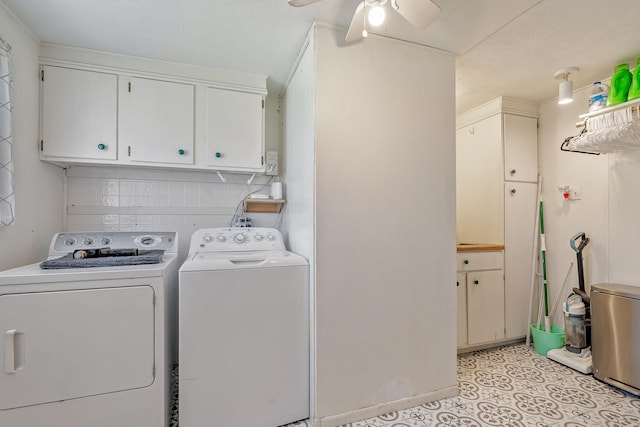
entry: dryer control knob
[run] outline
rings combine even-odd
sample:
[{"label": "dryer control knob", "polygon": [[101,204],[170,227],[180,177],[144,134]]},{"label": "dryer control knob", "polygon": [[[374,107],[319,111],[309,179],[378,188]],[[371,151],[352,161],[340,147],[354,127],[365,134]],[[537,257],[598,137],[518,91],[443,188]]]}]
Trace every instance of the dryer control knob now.
[{"label": "dryer control knob", "polygon": [[259,242],[263,240],[264,238],[264,236],[260,234],[257,234],[254,238],[255,240]]},{"label": "dryer control knob", "polygon": [[222,235],[218,235],[216,238],[217,241],[220,242],[225,242],[226,238]]},{"label": "dryer control knob", "polygon": [[76,243],[76,239],[72,238],[69,238],[65,240],[64,243],[66,246],[71,246],[75,244]]},{"label": "dryer control knob", "polygon": [[106,237],[101,239],[101,244],[103,245],[107,245],[111,243],[113,239],[109,238]]},{"label": "dryer control knob", "polygon": [[265,237],[267,237],[267,240],[272,241],[276,240],[275,239],[275,236],[271,234],[269,234]]},{"label": "dryer control knob", "polygon": [[234,236],[234,241],[237,243],[241,243],[245,242],[246,238],[244,234],[239,233]]},{"label": "dryer control knob", "polygon": [[209,235],[204,235],[203,237],[203,241],[206,243],[210,243],[212,241],[212,237]]},{"label": "dryer control knob", "polygon": [[92,238],[88,238],[88,237],[84,239],[83,242],[84,245],[89,245],[93,244],[94,240]]}]

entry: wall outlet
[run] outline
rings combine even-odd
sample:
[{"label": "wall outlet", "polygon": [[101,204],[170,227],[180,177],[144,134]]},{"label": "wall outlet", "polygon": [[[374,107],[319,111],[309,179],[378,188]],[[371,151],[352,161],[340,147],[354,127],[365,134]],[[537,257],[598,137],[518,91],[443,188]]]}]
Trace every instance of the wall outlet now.
[{"label": "wall outlet", "polygon": [[266,151],[266,170],[265,174],[272,176],[278,175],[278,151]]},{"label": "wall outlet", "polygon": [[582,189],[580,185],[573,185],[575,186],[570,186],[570,195],[569,199],[572,200],[581,200],[582,198]]}]

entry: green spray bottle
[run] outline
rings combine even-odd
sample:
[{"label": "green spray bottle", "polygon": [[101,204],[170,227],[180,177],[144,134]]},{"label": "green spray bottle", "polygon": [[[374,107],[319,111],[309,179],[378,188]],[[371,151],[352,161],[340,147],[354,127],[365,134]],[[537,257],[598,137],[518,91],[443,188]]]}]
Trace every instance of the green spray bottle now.
[{"label": "green spray bottle", "polygon": [[614,73],[611,79],[609,92],[607,100],[607,107],[609,107],[626,102],[628,98],[628,93],[631,85],[632,77],[628,63],[616,65]]},{"label": "green spray bottle", "polygon": [[630,89],[629,90],[628,100],[632,100],[640,98],[640,57],[637,60],[637,65],[633,73],[633,77]]}]

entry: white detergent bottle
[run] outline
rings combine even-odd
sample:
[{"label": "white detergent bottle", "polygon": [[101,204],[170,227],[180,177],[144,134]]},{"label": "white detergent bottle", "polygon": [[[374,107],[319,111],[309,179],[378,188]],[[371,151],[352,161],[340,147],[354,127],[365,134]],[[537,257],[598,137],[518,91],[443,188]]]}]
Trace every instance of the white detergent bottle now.
[{"label": "white detergent bottle", "polygon": [[593,83],[590,95],[588,106],[590,112],[596,111],[606,107],[607,100],[607,96],[609,91],[609,86],[598,81]]}]

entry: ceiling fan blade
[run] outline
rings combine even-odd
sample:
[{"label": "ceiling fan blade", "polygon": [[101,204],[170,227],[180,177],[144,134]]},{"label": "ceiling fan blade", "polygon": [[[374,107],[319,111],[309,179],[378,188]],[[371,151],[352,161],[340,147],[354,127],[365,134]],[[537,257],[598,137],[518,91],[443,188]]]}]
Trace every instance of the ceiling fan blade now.
[{"label": "ceiling fan blade", "polygon": [[362,1],[356,8],[349,27],[345,40],[346,42],[350,42],[358,40],[363,38],[363,31],[365,28],[364,19],[365,19],[364,15],[365,1]]},{"label": "ceiling fan blade", "polygon": [[289,5],[296,7],[306,6],[307,5],[320,1],[322,0],[288,0]]},{"label": "ceiling fan blade", "polygon": [[391,4],[394,10],[395,10],[414,27],[420,29],[426,28],[429,25],[438,17],[441,12],[441,8],[430,0],[391,0]]}]

